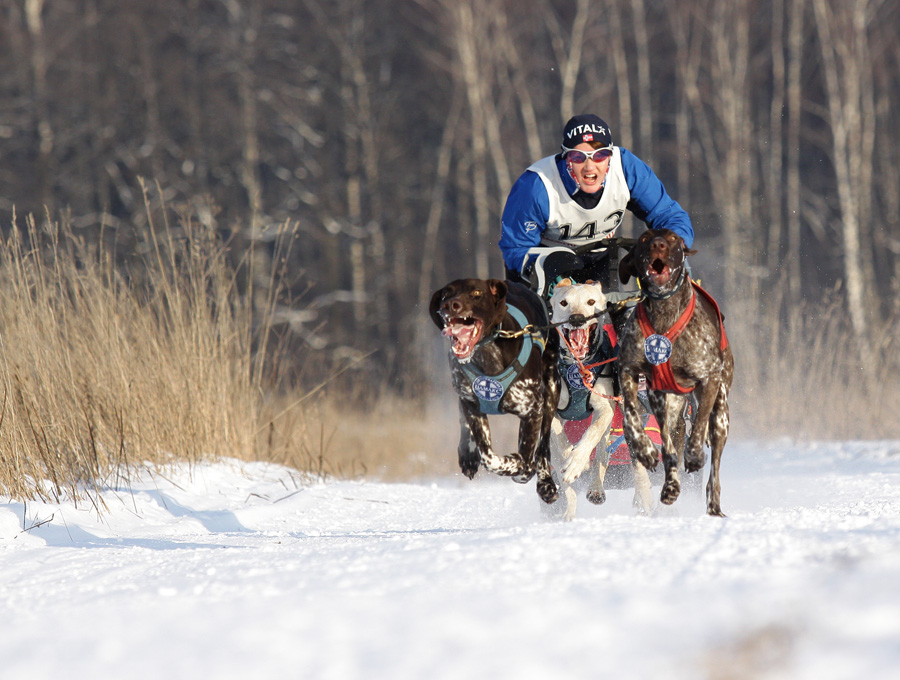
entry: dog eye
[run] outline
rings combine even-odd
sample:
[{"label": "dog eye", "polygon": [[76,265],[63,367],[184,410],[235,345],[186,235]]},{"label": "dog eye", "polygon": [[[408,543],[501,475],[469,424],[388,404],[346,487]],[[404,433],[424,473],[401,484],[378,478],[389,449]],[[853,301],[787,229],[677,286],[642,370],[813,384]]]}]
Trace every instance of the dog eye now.
[{"label": "dog eye", "polygon": [[566,307],[568,303],[566,302],[568,301],[564,300],[560,302],[560,306],[562,307]]},{"label": "dog eye", "polygon": [[478,290],[474,290],[471,294],[473,298],[478,298],[482,296],[482,291]]},{"label": "dog eye", "polygon": [[596,301],[593,299],[591,299],[587,301],[588,306],[592,306],[596,304]]}]

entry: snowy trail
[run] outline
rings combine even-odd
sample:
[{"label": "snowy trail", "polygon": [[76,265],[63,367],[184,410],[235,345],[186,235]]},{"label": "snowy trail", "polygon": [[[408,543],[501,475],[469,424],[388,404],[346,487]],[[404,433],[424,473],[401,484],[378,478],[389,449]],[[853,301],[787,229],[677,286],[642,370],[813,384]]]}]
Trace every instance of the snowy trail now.
[{"label": "snowy trail", "polygon": [[798,446],[729,444],[723,463],[723,520],[704,516],[701,498],[683,496],[672,509],[651,518],[633,516],[630,491],[609,491],[607,504],[598,508],[581,502],[577,521],[565,524],[543,518],[533,486],[487,476],[413,484],[333,482],[297,487],[287,469],[259,464],[222,463],[143,480],[129,492],[104,492],[109,511],[102,517],[69,504],[0,503],[0,594],[2,678],[374,678],[900,678],[900,442],[851,443]]}]

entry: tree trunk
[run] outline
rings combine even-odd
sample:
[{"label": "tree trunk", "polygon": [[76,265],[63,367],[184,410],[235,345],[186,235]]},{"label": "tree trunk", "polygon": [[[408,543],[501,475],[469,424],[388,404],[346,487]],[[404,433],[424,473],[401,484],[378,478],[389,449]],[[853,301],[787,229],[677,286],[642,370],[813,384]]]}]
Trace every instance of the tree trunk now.
[{"label": "tree trunk", "polygon": [[802,84],[801,80],[803,59],[804,35],[804,12],[806,0],[790,0],[790,16],[788,42],[787,80],[786,93],[788,114],[786,192],[787,224],[787,239],[785,259],[787,269],[788,295],[787,303],[789,308],[798,309],[802,298],[802,280],[800,248],[802,205],[802,189],[800,173],[800,139],[802,104]]},{"label": "tree trunk", "polygon": [[619,129],[615,140],[616,144],[629,148],[633,148],[631,128],[633,116],[631,91],[627,55],[623,39],[623,27],[621,13],[618,0],[608,0],[607,7],[607,15],[610,27],[610,38],[613,55],[613,64],[616,77],[616,87],[618,95],[619,115]]},{"label": "tree trunk", "polygon": [[477,62],[475,45],[476,33],[475,19],[469,0],[458,2],[456,9],[456,40],[468,99],[471,124],[472,179],[475,208],[475,222],[474,257],[476,278],[489,278],[489,255],[490,211],[487,182],[486,163],[487,142],[485,136],[486,108],[480,85],[481,76]]},{"label": "tree trunk", "polygon": [[37,140],[38,161],[36,182],[38,187],[37,197],[42,206],[51,206],[51,185],[53,173],[54,149],[55,137],[49,111],[49,94],[47,84],[47,73],[49,66],[49,56],[46,44],[43,20],[44,0],[25,0],[25,15],[26,23],[32,42],[30,57],[32,82],[33,120],[33,127]]},{"label": "tree trunk", "polygon": [[[863,69],[870,65],[858,63],[859,53],[854,46],[856,42],[865,40],[864,26],[858,22],[858,13],[865,0],[854,0],[850,9],[845,6],[845,0],[841,0],[836,12],[828,0],[812,0],[823,61],[828,116],[832,134],[832,157],[837,183],[837,193],[839,201],[844,275],[849,315],[858,341],[868,345],[868,324],[865,312],[867,296],[866,278],[863,263],[860,217],[861,211],[860,181],[864,162],[860,141],[860,131],[863,124],[859,76]],[[848,10],[853,13],[852,21],[844,12]],[[871,163],[871,158],[864,161]]]},{"label": "tree trunk", "polygon": [[768,225],[767,245],[765,259],[765,264],[770,277],[781,266],[782,257],[783,153],[783,121],[785,110],[785,90],[786,86],[784,36],[785,31],[784,10],[784,0],[772,0],[771,56],[772,62],[772,95],[770,108],[768,133],[761,136],[761,146],[759,152],[763,161],[763,166],[768,168],[766,175],[766,197]]},{"label": "tree trunk", "polygon": [[653,103],[651,95],[652,85],[650,71],[649,43],[646,24],[646,10],[644,0],[631,0],[631,4],[636,51],[638,92],[638,104],[639,156],[652,167],[654,166],[653,111]]},{"label": "tree trunk", "polygon": [[561,65],[562,87],[562,93],[560,99],[560,105],[561,125],[571,117],[576,114],[574,97],[584,51],[584,36],[588,21],[588,16],[590,9],[590,0],[577,0],[576,14],[572,24],[572,28],[565,60]]}]

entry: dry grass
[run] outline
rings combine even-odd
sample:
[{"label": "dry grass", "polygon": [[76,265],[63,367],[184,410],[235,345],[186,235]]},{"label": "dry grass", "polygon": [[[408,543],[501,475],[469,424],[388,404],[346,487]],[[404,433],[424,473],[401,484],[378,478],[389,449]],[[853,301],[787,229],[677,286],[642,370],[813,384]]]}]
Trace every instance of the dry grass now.
[{"label": "dry grass", "polygon": [[900,421],[893,414],[893,406],[900,391],[900,318],[875,319],[870,326],[868,339],[858,338],[852,330],[840,289],[825,292],[824,301],[806,304],[784,322],[768,313],[765,303],[729,315],[726,324],[735,347],[736,369],[732,403],[734,432],[743,437],[764,437],[780,436],[798,439],[867,439],[900,438]]},{"label": "dry grass", "polygon": [[[458,430],[455,405],[449,403],[449,409],[430,409],[424,404],[388,394],[376,398],[358,399],[343,392],[323,395],[304,404],[303,408],[289,408],[268,421],[265,459],[326,476],[401,481],[456,473],[456,453]],[[268,410],[279,411],[273,403]]]},{"label": "dry grass", "polygon": [[237,294],[235,272],[225,261],[225,249],[214,233],[187,219],[176,229],[152,223],[143,243],[149,253],[139,265],[124,272],[114,264],[112,252],[100,245],[85,243],[68,228],[47,221],[40,229],[31,218],[24,230],[14,226],[0,246],[0,493],[17,498],[58,498],[63,495],[94,500],[93,488],[125,482],[133,465],[147,462],[164,465],[175,460],[193,462],[212,456],[257,457],[262,419],[261,397],[267,327],[265,310],[255,316],[247,301],[254,296]]}]

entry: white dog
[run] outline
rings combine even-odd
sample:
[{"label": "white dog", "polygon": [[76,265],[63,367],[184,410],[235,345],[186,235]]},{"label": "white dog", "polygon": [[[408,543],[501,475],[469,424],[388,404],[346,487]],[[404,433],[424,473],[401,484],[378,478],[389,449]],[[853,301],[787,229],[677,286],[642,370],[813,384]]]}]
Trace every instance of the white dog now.
[{"label": "white dog", "polygon": [[[561,334],[559,367],[562,382],[568,390],[568,402],[561,396],[559,414],[569,420],[581,420],[591,417],[591,422],[580,441],[570,445],[565,437],[560,417],[553,420],[554,466],[559,472],[561,510],[567,521],[575,518],[577,495],[572,485],[587,469],[591,471],[586,497],[593,504],[602,504],[606,500],[604,481],[609,461],[607,442],[614,411],[612,377],[599,377],[603,367],[599,362],[606,358],[610,348],[604,346],[603,322],[607,319],[607,298],[597,282],[580,284],[564,279],[556,285],[550,300],[552,320]],[[644,508],[649,501],[650,483],[646,468],[635,469],[635,503]]]}]

